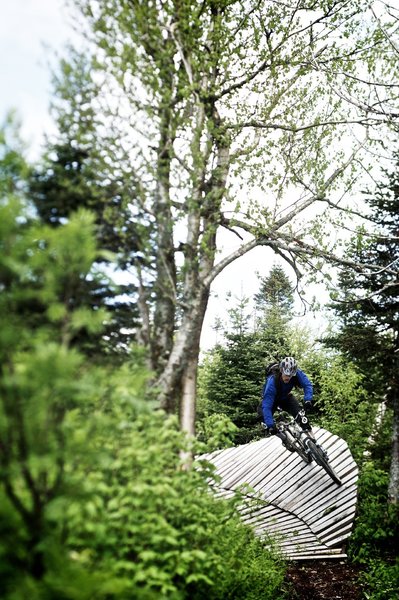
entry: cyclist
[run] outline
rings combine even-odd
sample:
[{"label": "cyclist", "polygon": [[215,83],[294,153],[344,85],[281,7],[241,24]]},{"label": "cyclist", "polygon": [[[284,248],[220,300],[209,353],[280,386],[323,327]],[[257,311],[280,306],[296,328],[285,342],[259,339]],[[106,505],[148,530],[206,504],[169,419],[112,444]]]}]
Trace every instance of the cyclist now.
[{"label": "cyclist", "polygon": [[[293,416],[302,429],[310,433],[313,438],[311,427],[308,416],[312,409],[313,389],[312,384],[304,372],[298,369],[296,361],[293,357],[285,357],[279,364],[275,373],[267,376],[263,391],[262,410],[265,429],[267,435],[277,435],[283,439],[283,435],[278,432],[273,415],[277,408],[284,410]],[[292,393],[294,385],[304,390],[304,411],[301,407],[297,399]]]}]

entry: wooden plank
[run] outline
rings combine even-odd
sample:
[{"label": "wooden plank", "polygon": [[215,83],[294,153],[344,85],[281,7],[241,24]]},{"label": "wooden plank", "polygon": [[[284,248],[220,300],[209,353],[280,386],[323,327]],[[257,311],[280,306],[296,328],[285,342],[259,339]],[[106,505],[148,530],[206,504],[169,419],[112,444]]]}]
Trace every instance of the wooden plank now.
[{"label": "wooden plank", "polygon": [[345,441],[325,430],[314,427],[315,438],[326,450],[332,465],[344,484],[338,487],[316,463],[306,464],[298,455],[288,452],[276,437],[267,438],[234,448],[220,450],[198,457],[214,464],[222,482],[215,488],[221,497],[230,497],[242,484],[247,484],[265,501],[265,505],[254,507],[243,503],[241,514],[244,521],[253,527],[255,532],[267,541],[272,537],[277,540],[282,552],[287,558],[304,560],[327,557],[346,557],[345,553],[338,546],[350,535],[356,507],[358,469]]}]

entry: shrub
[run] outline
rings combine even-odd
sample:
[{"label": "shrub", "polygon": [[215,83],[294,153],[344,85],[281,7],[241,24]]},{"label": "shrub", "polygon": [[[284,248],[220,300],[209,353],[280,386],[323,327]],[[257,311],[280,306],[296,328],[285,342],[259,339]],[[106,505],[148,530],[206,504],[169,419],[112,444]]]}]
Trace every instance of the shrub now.
[{"label": "shrub", "polygon": [[353,560],[360,563],[368,564],[369,560],[385,556],[390,556],[399,534],[399,507],[389,504],[387,496],[388,474],[384,471],[375,468],[373,463],[367,463],[364,467],[358,482],[359,492],[358,511],[355,523],[354,532],[350,539],[349,553]]},{"label": "shrub", "polygon": [[391,600],[399,597],[399,560],[397,559],[395,563],[391,564],[378,560],[369,561],[367,570],[363,571],[360,578],[360,582],[363,586],[367,600]]},{"label": "shrub", "polygon": [[93,220],[87,212],[81,212],[54,232],[28,222],[15,202],[11,219],[1,219],[11,206],[3,203],[0,213],[4,252],[0,255],[1,286],[0,369],[0,597],[5,600],[160,600],[199,600],[209,596],[214,600],[278,599],[284,567],[237,515],[237,499],[223,500],[214,496],[209,485],[214,477],[212,467],[204,462],[189,470],[183,470],[180,457],[187,444],[175,420],[152,410],[146,399],[146,382],[148,377],[138,353],[132,352],[131,361],[117,368],[113,363],[93,365],[76,349],[70,348],[71,333],[83,327],[98,330],[106,317],[103,313],[93,314],[82,305],[75,309],[70,294],[77,289],[82,278],[90,277],[97,252],[93,240]]}]

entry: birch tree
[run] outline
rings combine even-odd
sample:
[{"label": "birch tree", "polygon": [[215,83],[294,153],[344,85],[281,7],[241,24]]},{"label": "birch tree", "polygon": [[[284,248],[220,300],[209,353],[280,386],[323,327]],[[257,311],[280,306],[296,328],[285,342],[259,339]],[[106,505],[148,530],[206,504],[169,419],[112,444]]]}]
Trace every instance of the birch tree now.
[{"label": "birch tree", "polygon": [[[196,379],[201,330],[213,281],[229,264],[259,245],[283,257],[298,276],[306,266],[320,267],[327,258],[351,268],[353,264],[333,252],[320,220],[315,228],[310,217],[324,211],[329,219],[346,205],[333,193],[353,185],[356,166],[368,170],[367,151],[377,146],[398,116],[395,106],[398,88],[394,65],[398,55],[393,41],[397,22],[391,8],[364,0],[74,0],[93,55],[93,77],[100,77],[103,96],[95,102],[123,146],[140,184],[132,201],[132,211],[146,213],[157,258],[150,267],[137,259],[134,274],[138,284],[142,327],[139,338],[148,350],[160,395],[161,406],[168,412],[180,411],[182,429],[194,433]],[[221,255],[221,244],[226,239],[233,250]]]}]

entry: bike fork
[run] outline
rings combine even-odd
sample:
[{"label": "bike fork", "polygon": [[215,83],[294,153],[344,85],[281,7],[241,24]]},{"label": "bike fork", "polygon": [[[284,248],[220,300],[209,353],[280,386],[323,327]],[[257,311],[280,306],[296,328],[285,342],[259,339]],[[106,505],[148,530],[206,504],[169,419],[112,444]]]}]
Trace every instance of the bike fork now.
[{"label": "bike fork", "polygon": [[326,451],[320,444],[316,442],[315,438],[313,438],[308,435],[307,435],[304,441],[305,446],[307,449],[308,453],[310,453],[311,452],[308,447],[308,441],[312,441],[321,452],[322,453],[325,460],[327,461],[329,460],[328,455]]}]

